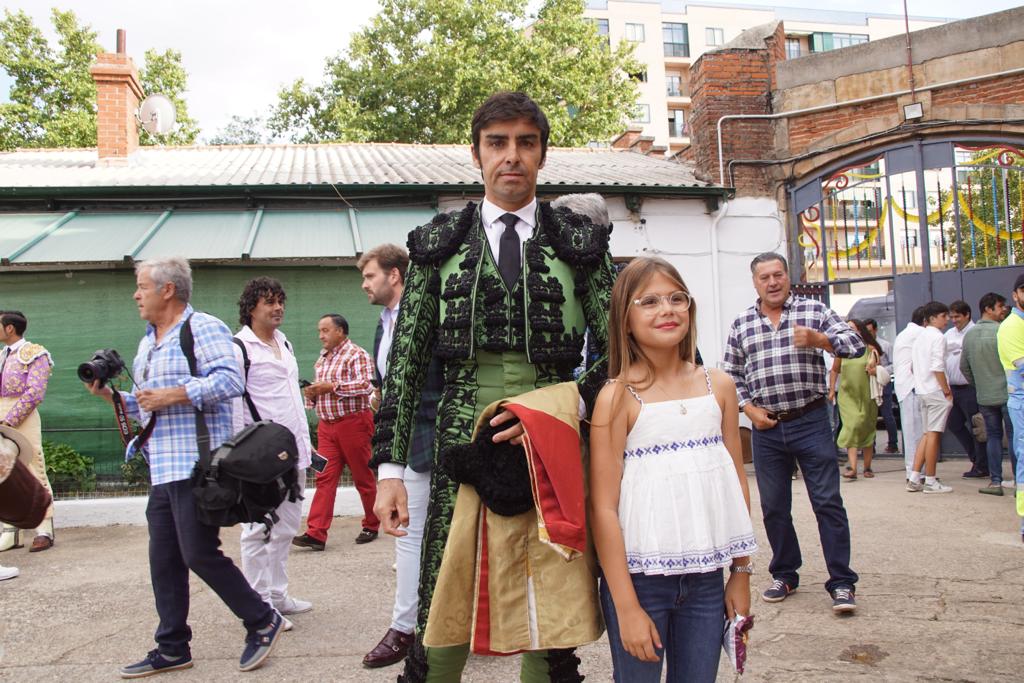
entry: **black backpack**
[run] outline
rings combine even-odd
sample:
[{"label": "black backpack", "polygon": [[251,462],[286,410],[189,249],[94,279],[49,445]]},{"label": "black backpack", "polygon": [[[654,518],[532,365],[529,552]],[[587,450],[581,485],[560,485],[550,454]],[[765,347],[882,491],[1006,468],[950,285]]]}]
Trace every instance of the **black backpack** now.
[{"label": "black backpack", "polygon": [[[293,502],[302,499],[297,473],[298,450],[294,435],[285,427],[271,421],[257,421],[233,436],[211,454],[209,432],[201,410],[195,410],[199,457],[193,470],[191,481],[199,522],[212,526],[233,526],[239,523],[259,522],[265,525],[267,540],[271,527],[279,520],[275,509],[287,499]],[[199,376],[194,350],[194,338],[188,317],[181,329],[180,344],[193,376]]]}]

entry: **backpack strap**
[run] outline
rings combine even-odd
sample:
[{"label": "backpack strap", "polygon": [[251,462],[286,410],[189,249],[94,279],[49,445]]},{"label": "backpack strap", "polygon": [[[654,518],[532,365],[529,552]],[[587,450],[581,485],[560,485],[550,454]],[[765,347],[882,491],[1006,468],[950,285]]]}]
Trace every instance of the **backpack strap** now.
[{"label": "backpack strap", "polygon": [[247,383],[249,370],[251,366],[251,362],[248,355],[246,346],[241,340],[236,337],[232,337],[232,341],[238,346],[242,353],[244,374],[243,377],[243,392],[242,397],[246,403],[252,417],[255,422],[261,421],[260,415],[248,390]]},{"label": "backpack strap", "polygon": [[[190,374],[195,377],[199,377],[197,361],[195,354],[195,341],[190,322],[192,313],[181,326],[179,338],[180,347],[188,362]],[[195,415],[197,443],[200,460],[205,463],[209,463],[211,451],[210,444],[211,437],[202,411],[193,407]]]}]

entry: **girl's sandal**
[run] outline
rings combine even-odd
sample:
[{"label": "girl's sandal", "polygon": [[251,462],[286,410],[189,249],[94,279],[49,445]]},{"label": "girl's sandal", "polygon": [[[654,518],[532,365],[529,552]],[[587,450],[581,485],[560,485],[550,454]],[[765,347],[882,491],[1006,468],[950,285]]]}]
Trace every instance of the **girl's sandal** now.
[{"label": "girl's sandal", "polygon": [[871,468],[865,468],[863,474],[865,478],[874,478],[874,474]]},{"label": "girl's sandal", "polygon": [[856,480],[857,476],[856,472],[849,468],[842,474],[842,477],[851,480]]}]

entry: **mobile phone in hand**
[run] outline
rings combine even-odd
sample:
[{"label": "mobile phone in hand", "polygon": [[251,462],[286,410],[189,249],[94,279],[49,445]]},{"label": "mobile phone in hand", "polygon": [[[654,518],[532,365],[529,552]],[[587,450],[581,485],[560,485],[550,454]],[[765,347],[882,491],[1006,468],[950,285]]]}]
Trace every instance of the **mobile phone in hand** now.
[{"label": "mobile phone in hand", "polygon": [[322,473],[326,467],[328,460],[324,457],[315,451],[312,451],[311,456],[311,461],[310,468],[319,473]]}]

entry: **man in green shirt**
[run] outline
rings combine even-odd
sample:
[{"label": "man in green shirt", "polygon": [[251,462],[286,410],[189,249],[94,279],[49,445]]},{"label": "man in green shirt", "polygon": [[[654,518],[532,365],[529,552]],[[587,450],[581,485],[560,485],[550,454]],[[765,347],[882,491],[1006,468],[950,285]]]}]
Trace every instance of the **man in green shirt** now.
[{"label": "man in green shirt", "polygon": [[984,494],[1002,496],[1002,442],[1004,426],[1010,448],[1011,462],[1015,465],[1013,442],[1013,430],[1007,408],[1008,395],[1005,371],[999,358],[997,339],[1000,324],[1009,312],[1004,296],[990,292],[981,297],[979,304],[981,319],[965,334],[959,363],[961,371],[976,391],[979,409],[984,418],[987,437],[986,448],[990,485],[978,490]]}]

